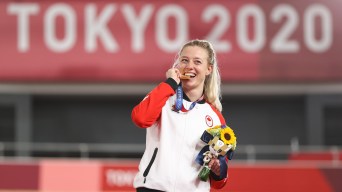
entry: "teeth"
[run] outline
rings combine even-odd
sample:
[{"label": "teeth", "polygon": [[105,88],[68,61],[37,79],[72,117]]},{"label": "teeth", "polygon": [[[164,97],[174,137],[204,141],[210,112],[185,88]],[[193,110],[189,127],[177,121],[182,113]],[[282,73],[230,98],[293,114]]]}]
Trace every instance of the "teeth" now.
[{"label": "teeth", "polygon": [[195,77],[195,74],[191,73],[185,73],[184,75],[186,76]]}]

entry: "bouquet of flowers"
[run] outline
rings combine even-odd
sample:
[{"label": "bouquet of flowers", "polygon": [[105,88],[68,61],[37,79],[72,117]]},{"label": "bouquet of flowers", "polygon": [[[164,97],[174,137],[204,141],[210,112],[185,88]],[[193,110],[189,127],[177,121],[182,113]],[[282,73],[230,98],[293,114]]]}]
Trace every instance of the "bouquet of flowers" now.
[{"label": "bouquet of flowers", "polygon": [[225,125],[221,125],[206,129],[202,135],[201,140],[207,144],[202,149],[199,153],[196,158],[196,162],[203,166],[198,176],[203,181],[207,181],[211,169],[207,166],[212,158],[225,157],[227,155],[228,159],[232,159],[233,152],[236,148],[237,140],[236,142],[236,137],[233,131],[229,126]]}]

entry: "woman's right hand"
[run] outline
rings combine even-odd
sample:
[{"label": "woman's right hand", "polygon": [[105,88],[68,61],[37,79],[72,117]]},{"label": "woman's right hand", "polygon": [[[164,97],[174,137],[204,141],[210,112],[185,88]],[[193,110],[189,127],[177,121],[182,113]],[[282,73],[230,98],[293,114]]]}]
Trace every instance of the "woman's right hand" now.
[{"label": "woman's right hand", "polygon": [[181,76],[179,69],[175,68],[170,68],[166,73],[166,78],[173,78],[177,83],[178,85],[180,82],[180,74]]}]

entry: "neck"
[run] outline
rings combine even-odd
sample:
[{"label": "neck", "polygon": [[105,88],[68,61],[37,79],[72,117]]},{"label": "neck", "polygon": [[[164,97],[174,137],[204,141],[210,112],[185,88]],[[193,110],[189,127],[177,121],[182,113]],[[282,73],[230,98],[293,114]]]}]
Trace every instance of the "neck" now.
[{"label": "neck", "polygon": [[198,99],[202,97],[203,93],[203,88],[199,88],[201,89],[196,89],[186,90],[185,88],[184,93],[187,95],[191,102],[197,101]]}]

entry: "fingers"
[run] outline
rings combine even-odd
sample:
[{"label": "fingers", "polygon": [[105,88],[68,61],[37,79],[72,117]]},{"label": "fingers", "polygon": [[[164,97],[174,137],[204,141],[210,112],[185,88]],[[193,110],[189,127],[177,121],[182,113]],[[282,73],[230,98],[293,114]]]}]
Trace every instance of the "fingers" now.
[{"label": "fingers", "polygon": [[177,68],[173,68],[175,72],[179,77],[180,74],[180,70]]},{"label": "fingers", "polygon": [[178,85],[180,82],[180,73],[179,69],[175,68],[170,68],[166,73],[166,78],[173,78],[177,83]]},{"label": "fingers", "polygon": [[217,175],[219,176],[220,174],[220,164],[219,160],[215,158],[216,159],[212,159],[209,163],[208,165],[212,172]]}]

